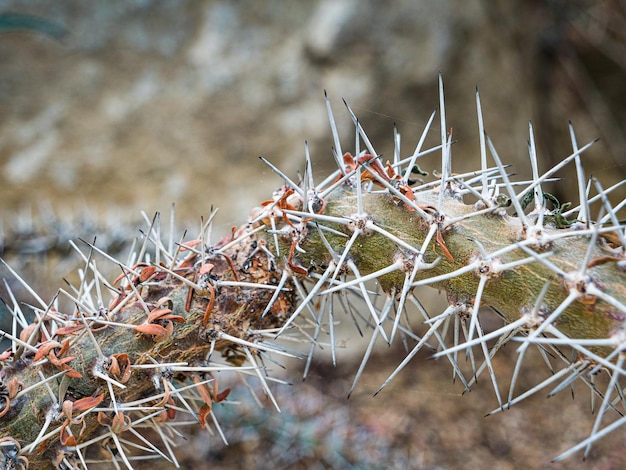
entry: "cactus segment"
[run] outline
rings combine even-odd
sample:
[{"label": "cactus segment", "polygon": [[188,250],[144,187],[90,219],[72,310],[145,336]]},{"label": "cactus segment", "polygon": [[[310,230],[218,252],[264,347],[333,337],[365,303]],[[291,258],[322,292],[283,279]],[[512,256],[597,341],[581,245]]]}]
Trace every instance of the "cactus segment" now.
[{"label": "cactus segment", "polygon": [[[451,364],[455,376],[468,391],[481,373],[487,371],[498,403],[495,414],[550,386],[554,395],[579,379],[602,401],[588,439],[557,457],[562,459],[582,450],[586,457],[593,443],[624,423],[624,351],[626,347],[626,227],[617,215],[624,203],[613,206],[606,191],[596,179],[591,181],[595,194],[591,196],[580,156],[593,142],[579,148],[571,125],[572,154],[541,175],[531,124],[529,142],[532,181],[514,181],[484,130],[480,100],[476,93],[480,139],[480,170],[458,175],[452,171],[451,134],[447,132],[443,86],[440,78],[440,145],[422,150],[435,116],[433,112],[412,154],[402,159],[397,130],[393,160],[383,163],[352,110],[345,105],[357,131],[355,154],[343,152],[330,102],[326,97],[338,169],[316,185],[308,145],[303,178],[297,183],[265,158],[261,159],[284,180],[284,185],[251,212],[247,223],[216,242],[210,240],[213,212],[195,240],[163,243],[158,217],[151,221],[131,262],[117,261],[93,244],[73,245],[83,262],[78,285],[60,289],[50,303],[45,301],[13,270],[6,266],[33,298],[26,307],[11,294],[7,302],[13,328],[0,334],[11,343],[0,359],[0,460],[6,468],[88,468],[91,463],[112,462],[131,469],[136,459],[158,456],[178,466],[172,438],[182,420],[190,420],[224,437],[212,405],[226,403],[230,389],[222,386],[224,375],[258,380],[268,402],[280,410],[271,390],[271,363],[285,357],[305,357],[305,377],[324,334],[329,336],[332,361],[337,362],[335,324],[343,311],[370,340],[349,392],[353,392],[377,342],[410,344],[408,354],[375,393],[380,393],[425,347]],[[541,187],[569,162],[577,167],[579,206],[563,205]],[[553,372],[530,390],[518,391],[519,372],[530,348],[537,348]],[[518,359],[506,392],[491,359],[509,341],[517,348]],[[418,160],[440,150],[442,165],[433,182],[411,181],[413,175],[424,176]],[[426,311],[419,298],[424,286],[446,291],[447,305],[442,311]],[[503,326],[488,329],[482,318],[488,308],[504,320]],[[100,271],[104,262],[118,266],[119,277],[111,282]],[[606,390],[595,386],[598,373],[608,376]],[[307,343],[304,353],[292,345]]]}]

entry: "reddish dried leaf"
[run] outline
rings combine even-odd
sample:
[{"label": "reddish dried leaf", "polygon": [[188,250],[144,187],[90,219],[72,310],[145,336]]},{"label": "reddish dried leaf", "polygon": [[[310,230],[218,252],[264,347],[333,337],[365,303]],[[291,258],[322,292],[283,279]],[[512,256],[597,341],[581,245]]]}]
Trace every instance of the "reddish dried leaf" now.
[{"label": "reddish dried leaf", "polygon": [[113,310],[126,298],[128,294],[125,292],[120,292],[118,296],[114,299],[112,301],[109,305],[108,308],[109,311]]},{"label": "reddish dried leaf", "polygon": [[8,395],[10,399],[12,399],[16,396],[20,389],[23,385],[19,380],[17,376],[14,376],[9,382],[7,386]]},{"label": "reddish dried leaf", "polygon": [[213,264],[209,263],[205,263],[200,267],[199,274],[202,275],[208,274],[213,270],[214,266]]},{"label": "reddish dried leaf", "polygon": [[172,310],[171,309],[163,308],[157,308],[149,312],[149,314],[147,320],[148,323],[152,323],[157,320],[164,315],[165,315],[172,312]]},{"label": "reddish dried leaf", "polygon": [[[61,365],[66,364],[70,362],[76,358],[73,356],[69,356],[61,359],[57,359],[58,364],[54,364],[57,365]],[[55,353],[52,351],[49,356],[51,356]]]},{"label": "reddish dried leaf", "polygon": [[109,418],[106,414],[101,411],[99,411],[97,416],[97,420],[100,425],[102,426],[109,427],[111,424],[111,418]]},{"label": "reddish dried leaf", "polygon": [[56,330],[55,334],[58,336],[68,335],[73,334],[80,331],[84,329],[84,325],[80,324],[82,325],[77,325],[64,327],[57,330]]},{"label": "reddish dried leaf", "polygon": [[172,406],[172,408],[166,408],[160,416],[163,422],[175,419],[176,415],[176,411],[174,407],[175,403],[173,399],[170,395],[169,387],[167,381],[165,384],[165,393],[163,399],[154,405],[156,407],[162,407],[168,404]]},{"label": "reddish dried leaf", "polygon": [[189,251],[189,248],[192,248],[196,246],[201,243],[203,241],[199,239],[195,239],[181,244],[181,248],[180,251],[182,252]]},{"label": "reddish dried leaf", "polygon": [[192,268],[195,262],[197,257],[197,253],[192,253],[179,264],[176,269],[179,270],[189,269]]},{"label": "reddish dried leaf", "polygon": [[31,323],[23,329],[20,333],[19,337],[21,341],[26,342],[27,342],[33,332],[37,326],[37,324],[35,323]]},{"label": "reddish dried leaf", "polygon": [[63,342],[63,344],[58,354],[58,356],[59,358],[64,357],[69,351],[70,345],[70,341],[71,340],[67,339]]},{"label": "reddish dried leaf", "polygon": [[62,409],[63,414],[66,418],[71,419],[73,415],[73,401],[68,399],[68,400],[63,401],[61,409]]},{"label": "reddish dried leaf", "polygon": [[119,434],[131,428],[131,421],[130,417],[126,416],[122,411],[118,411],[115,415],[112,420],[112,424],[110,428],[113,433]]},{"label": "reddish dried leaf", "polygon": [[105,394],[103,393],[95,397],[85,397],[75,401],[73,404],[73,411],[79,413],[99,405],[103,401]]},{"label": "reddish dried leaf", "polygon": [[0,395],[0,399],[4,399],[4,403],[0,409],[0,418],[1,418],[9,411],[10,407],[10,400],[8,396],[6,395]]},{"label": "reddish dried leaf", "polygon": [[207,307],[203,316],[203,326],[206,327],[209,319],[211,315],[214,304],[215,296],[215,291],[212,285],[209,283],[208,285],[210,294],[210,298]]},{"label": "reddish dried leaf", "polygon": [[174,330],[173,323],[169,322],[165,327],[166,332],[164,335],[155,337],[153,341],[158,342],[165,340],[171,336]]},{"label": "reddish dried leaf", "polygon": [[120,375],[121,371],[119,365],[119,364],[116,358],[112,356],[110,356],[111,363],[109,367],[108,366],[108,371],[111,375],[118,376]]},{"label": "reddish dried leaf", "polygon": [[113,282],[112,285],[116,285],[119,282],[124,278],[126,277],[126,273],[124,272],[118,276]]},{"label": "reddish dried leaf", "polygon": [[187,299],[186,300],[185,307],[185,311],[188,312],[190,311],[192,301],[195,290],[193,287],[188,287]]},{"label": "reddish dried leaf", "polygon": [[[170,388],[169,387],[168,382],[165,382],[164,387],[165,389],[163,398],[156,403],[155,402],[154,407],[162,407],[171,400],[170,392]],[[174,404],[173,401],[172,404]]]},{"label": "reddish dried leaf", "polygon": [[442,235],[440,230],[437,230],[436,235],[436,239],[441,248],[444,255],[451,263],[454,263],[455,261],[452,255],[445,245],[445,242]]},{"label": "reddish dried leaf", "polygon": [[53,349],[57,347],[63,346],[59,342],[50,340],[40,345],[37,352],[32,362],[36,362],[44,357]]},{"label": "reddish dried leaf", "polygon": [[616,230],[611,232],[606,232],[599,235],[604,238],[612,247],[617,248],[621,246],[622,246],[621,240]]},{"label": "reddish dried leaf", "polygon": [[157,269],[155,266],[148,266],[143,268],[139,276],[139,281],[143,283],[144,282],[148,280],[152,275],[154,275]]},{"label": "reddish dried leaf", "polygon": [[109,370],[112,374],[118,378],[121,383],[126,383],[130,379],[131,373],[131,365],[130,360],[127,353],[120,353],[111,355],[112,365]]},{"label": "reddish dried leaf", "polygon": [[306,275],[308,274],[308,271],[304,268],[291,262],[290,262],[289,266],[290,268],[295,274]]},{"label": "reddish dried leaf", "polygon": [[211,392],[207,389],[206,384],[200,384],[200,380],[197,376],[193,376],[193,381],[198,385],[197,390],[205,403],[208,405],[212,404]]},{"label": "reddish dried leaf", "polygon": [[149,335],[162,336],[167,334],[167,330],[163,327],[159,325],[155,324],[143,324],[139,325],[135,325],[134,328],[137,331],[143,334]]},{"label": "reddish dried leaf", "polygon": [[215,396],[215,402],[219,403],[220,402],[224,401],[229,395],[231,391],[231,389],[230,388],[226,388],[226,389],[219,393]]},{"label": "reddish dried leaf", "polygon": [[206,417],[210,414],[211,410],[211,406],[206,404],[205,403],[198,411],[198,420],[199,418],[201,428],[204,429],[206,425]]},{"label": "reddish dried leaf", "polygon": [[69,435],[69,434],[66,430],[70,423],[70,419],[68,417],[61,426],[59,438],[61,445],[73,447],[77,445],[77,441],[74,436]]},{"label": "reddish dried leaf", "polygon": [[84,377],[80,373],[73,369],[68,366],[64,366],[68,369],[63,369],[68,371],[65,375],[71,378],[75,378],[78,379]]},{"label": "reddish dried leaf", "polygon": [[61,368],[63,364],[66,364],[75,359],[75,357],[71,356],[66,357],[61,359],[59,359],[53,350],[49,351],[48,358],[49,362],[58,368]]},{"label": "reddish dried leaf", "polygon": [[175,404],[174,400],[171,397],[168,401],[169,404],[173,406],[172,407],[172,408],[167,408],[166,411],[167,416],[170,420],[174,420],[176,417],[176,409],[174,408],[173,407]]},{"label": "reddish dried leaf", "polygon": [[626,260],[622,257],[618,257],[606,255],[601,257],[595,258],[590,261],[587,266],[587,268],[590,268],[611,262],[618,262]]},{"label": "reddish dried leaf", "polygon": [[[128,274],[124,269],[123,271],[113,282],[113,286],[117,283],[122,279],[128,276]],[[137,268],[142,267],[149,267],[148,263],[141,262],[136,264],[130,269],[135,272]],[[135,279],[139,278],[141,276],[137,276]]]}]

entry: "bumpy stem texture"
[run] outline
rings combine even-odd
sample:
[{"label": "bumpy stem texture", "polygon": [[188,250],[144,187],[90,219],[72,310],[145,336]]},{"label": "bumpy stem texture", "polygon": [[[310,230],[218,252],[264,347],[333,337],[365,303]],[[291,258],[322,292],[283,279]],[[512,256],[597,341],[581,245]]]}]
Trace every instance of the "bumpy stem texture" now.
[{"label": "bumpy stem texture", "polygon": [[[471,216],[438,230],[444,232],[442,244],[431,242],[421,258],[423,263],[436,265],[427,269],[419,269],[413,279],[417,282],[438,278],[442,280],[428,283],[433,287],[445,290],[453,302],[473,304],[481,276],[487,278],[481,298],[482,303],[497,308],[510,323],[519,320],[521,315],[532,310],[544,286],[548,283],[541,307],[543,316],[557,309],[573,291],[577,297],[554,322],[561,332],[572,338],[606,338],[621,331],[626,316],[619,307],[598,297],[605,295],[625,306],[626,288],[623,282],[625,273],[618,265],[609,239],[599,236],[590,248],[592,235],[587,232],[578,236],[575,228],[564,230],[547,226],[536,240],[520,238],[523,230],[519,219],[508,216],[497,206],[486,213]],[[363,194],[362,199],[364,214],[357,215],[357,196],[355,190],[344,190],[335,194],[327,203],[325,214],[340,218],[355,218],[355,224],[326,224],[349,235],[358,220],[366,220],[401,240],[414,251],[395,242],[385,234],[372,230],[358,238],[358,248],[350,253],[362,276],[385,269],[399,258],[407,261],[395,271],[376,278],[384,291],[390,293],[402,291],[406,273],[414,270],[416,251],[422,247],[431,226],[418,214],[408,210],[387,194]],[[317,230],[310,230],[300,245],[306,253],[297,256],[303,266],[314,267],[327,265],[332,260]],[[449,195],[444,200],[443,212],[448,220],[477,213],[476,208]],[[343,251],[347,238],[331,234],[324,236],[337,254]],[[425,207],[436,207],[437,194],[424,194],[415,202]],[[549,254],[549,266],[532,257],[531,252]],[[591,266],[582,277],[578,276],[581,261],[588,258]],[[475,266],[469,272],[452,277],[453,273],[468,266]],[[555,273],[554,265],[567,275],[561,276]],[[527,264],[516,265],[520,260],[531,260]],[[445,256],[444,250],[450,251],[451,259]],[[505,251],[496,257],[488,255]],[[598,295],[589,292],[590,285]]]}]

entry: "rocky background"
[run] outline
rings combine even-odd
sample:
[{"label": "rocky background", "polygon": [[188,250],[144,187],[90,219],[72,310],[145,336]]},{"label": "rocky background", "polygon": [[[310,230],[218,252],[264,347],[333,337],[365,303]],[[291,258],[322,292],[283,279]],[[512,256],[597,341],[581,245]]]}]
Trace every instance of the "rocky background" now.
[{"label": "rocky background", "polygon": [[[486,127],[504,161],[513,162],[516,174],[530,174],[527,158],[528,120],[533,120],[542,172],[571,152],[567,123],[573,121],[580,145],[598,137],[602,140],[583,156],[587,170],[608,186],[624,179],[626,171],[625,139],[626,6],[622,0],[582,1],[399,0],[382,6],[379,1],[321,0],[311,2],[142,0],[97,2],[0,0],[0,241],[6,257],[20,251],[16,264],[30,266],[41,290],[53,292],[68,271],[63,254],[54,258],[56,278],[41,273],[41,263],[49,264],[48,252],[67,237],[94,238],[113,250],[141,224],[140,210],[168,214],[174,201],[179,226],[197,227],[212,205],[220,208],[216,229],[223,232],[245,220],[249,209],[265,198],[282,182],[256,158],[262,154],[293,176],[303,165],[305,139],[309,143],[319,177],[334,165],[323,94],[327,90],[342,132],[344,149],[354,144],[353,129],[340,99],[346,98],[379,152],[391,157],[394,122],[402,135],[405,153],[410,154],[433,109],[438,108],[437,77],[440,71],[445,80],[447,118],[455,139],[453,172],[478,167],[478,139],[474,92],[480,88]],[[380,359],[380,374],[364,381],[362,392],[347,403],[340,385],[357,370],[353,364],[334,370],[322,366],[305,385],[293,385],[293,396],[308,394],[318,412],[345,413],[345,421],[308,420],[300,413],[266,417],[273,430],[257,425],[230,448],[195,451],[188,456],[188,466],[199,458],[236,465],[239,457],[287,468],[297,460],[288,456],[310,457],[308,468],[342,468],[323,439],[329,428],[343,426],[362,440],[346,440],[341,452],[353,454],[346,462],[366,468],[418,464],[425,468],[460,468],[475,461],[483,466],[540,468],[559,452],[586,436],[592,418],[583,414],[583,426],[553,404],[547,413],[542,400],[526,404],[502,418],[481,418],[493,405],[489,392],[459,398],[453,384],[430,386],[449,377],[446,364],[418,383],[416,377],[433,368],[432,363],[398,381],[395,391],[373,399],[369,396],[399,361],[399,350]],[[279,448],[291,418],[301,427],[311,426],[311,442]],[[626,457],[623,450],[602,444],[592,455],[597,468],[609,468]],[[556,192],[561,201],[578,201],[573,184]],[[428,141],[436,146],[440,132],[437,119]],[[437,156],[420,164],[426,170],[438,168]],[[626,193],[622,188],[613,198],[619,202]],[[567,169],[558,175],[571,178],[574,173]],[[42,254],[26,261],[25,252]],[[225,429],[237,429],[236,418]],[[282,461],[269,455],[287,455]]]}]

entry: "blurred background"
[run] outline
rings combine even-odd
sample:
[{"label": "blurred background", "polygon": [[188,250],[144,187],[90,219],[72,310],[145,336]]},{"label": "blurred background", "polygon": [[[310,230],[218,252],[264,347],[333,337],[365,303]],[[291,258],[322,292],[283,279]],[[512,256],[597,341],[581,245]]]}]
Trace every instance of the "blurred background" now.
[{"label": "blurred background", "polygon": [[[380,154],[392,157],[394,123],[402,134],[404,153],[410,155],[430,115],[438,107],[437,76],[441,71],[445,84],[447,126],[454,129],[453,172],[476,169],[479,161],[474,89],[480,90],[486,127],[501,156],[521,178],[531,173],[527,159],[528,121],[534,122],[541,172],[571,153],[567,123],[573,121],[580,146],[596,138],[601,139],[583,158],[587,170],[607,187],[624,179],[626,171],[625,141],[626,105],[626,3],[622,0],[589,1],[541,0],[399,0],[384,6],[372,0],[326,0],[303,2],[146,0],[97,2],[0,0],[0,242],[4,256],[44,293],[53,293],[71,269],[66,258],[66,238],[99,238],[99,245],[115,253],[142,223],[140,212],[169,214],[174,202],[178,227],[197,227],[212,205],[221,208],[215,230],[225,232],[246,220],[249,209],[268,197],[281,181],[256,158],[262,154],[294,177],[303,164],[305,139],[309,144],[318,177],[334,166],[323,92],[328,91],[346,150],[353,145],[354,131],[341,99],[348,101]],[[412,371],[397,382],[395,390],[374,399],[369,397],[404,354],[399,350],[380,358],[380,374],[347,402],[340,384],[357,369],[354,363],[334,369],[321,365],[304,385],[296,384],[290,394],[314,396],[319,409],[343,410],[359,439],[341,445],[375,449],[369,454],[352,449],[351,466],[363,455],[362,468],[385,467],[393,453],[394,466],[416,463],[423,468],[458,468],[470,460],[514,469],[516,459],[524,458],[528,468],[539,468],[567,446],[561,436],[573,433],[570,445],[585,437],[591,418],[580,429],[553,405],[548,414],[556,427],[531,419],[532,408],[545,406],[541,400],[514,411],[494,429],[494,418],[483,421],[482,415],[491,409],[489,392],[460,398],[445,364],[414,365],[427,375],[419,383]],[[301,452],[310,468],[341,468],[323,444],[326,428],[342,425],[331,419],[311,422],[313,443]],[[248,445],[245,452],[201,448],[201,457],[226,463],[249,452],[281,455],[278,438],[263,445]],[[626,459],[624,452],[607,445],[593,455],[598,468],[611,468],[612,457]],[[574,183],[553,190],[561,201],[578,202]],[[284,431],[289,413],[261,419]],[[264,442],[268,435],[250,430],[240,442]],[[436,118],[427,142],[436,146],[440,133]],[[438,155],[419,164],[426,170],[438,169]],[[308,421],[295,410],[292,417],[299,430]],[[274,460],[277,469],[292,466],[295,462]],[[573,168],[557,174],[572,180]],[[617,202],[626,194],[622,188],[613,194]],[[380,410],[391,410],[388,417],[381,420]]]}]

